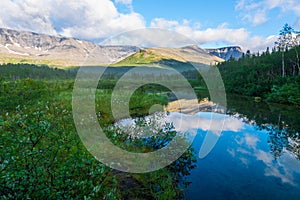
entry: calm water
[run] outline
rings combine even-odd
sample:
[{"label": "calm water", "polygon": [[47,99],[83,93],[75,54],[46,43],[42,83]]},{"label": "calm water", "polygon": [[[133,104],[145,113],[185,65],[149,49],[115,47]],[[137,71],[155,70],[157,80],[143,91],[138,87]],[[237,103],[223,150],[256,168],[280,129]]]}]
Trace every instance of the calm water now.
[{"label": "calm water", "polygon": [[[192,170],[188,179],[191,183],[188,188],[185,199],[276,199],[280,200],[285,199],[293,200],[300,199],[300,138],[299,134],[300,116],[300,112],[299,108],[276,105],[269,105],[262,103],[255,103],[252,99],[248,99],[241,97],[234,97],[233,100],[229,100],[229,114],[222,116],[226,118],[223,132],[218,142],[208,156],[203,159],[198,158],[196,168]],[[198,153],[206,134],[205,128],[199,127],[193,145],[193,146]]]},{"label": "calm water", "polygon": [[[185,194],[185,199],[207,199],[211,200],[216,199],[261,199],[280,200],[284,199],[293,200],[300,200],[300,109],[295,107],[254,102],[253,99],[237,96],[229,96],[227,110],[225,114],[214,113],[213,117],[207,106],[212,106],[208,103],[204,104],[205,111],[189,113],[172,112],[165,116],[163,121],[172,122],[177,130],[181,132],[189,132],[190,137],[194,139],[192,144],[197,155],[207,134],[212,134],[207,131],[216,128],[209,125],[222,124],[222,132],[215,146],[205,158],[198,157],[197,161],[197,165],[186,179],[191,182]],[[132,128],[132,121],[124,120],[119,123],[127,124]]]},{"label": "calm water", "polygon": [[[281,156],[279,156],[276,161],[270,147],[270,136],[266,130],[260,131],[255,126],[240,122],[238,130],[228,130],[224,131],[217,144],[209,155],[203,159],[198,159],[196,169],[194,169],[188,179],[191,183],[186,194],[186,199],[300,199],[300,161],[296,159],[295,152],[291,152],[284,148]],[[194,141],[193,146],[198,152],[206,132],[199,129],[196,139]]]}]

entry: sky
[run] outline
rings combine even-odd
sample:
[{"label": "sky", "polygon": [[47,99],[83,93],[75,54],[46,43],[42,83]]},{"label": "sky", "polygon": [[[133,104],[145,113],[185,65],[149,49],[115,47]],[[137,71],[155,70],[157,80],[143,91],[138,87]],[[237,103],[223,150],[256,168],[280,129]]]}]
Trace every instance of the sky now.
[{"label": "sky", "polygon": [[61,35],[96,42],[100,42],[108,38],[121,33],[142,28],[160,28],[175,31],[188,37],[195,41],[200,47],[207,48],[212,48],[236,45],[242,47],[244,51],[249,49],[253,52],[265,50],[268,47],[273,47],[279,32],[286,22],[296,30],[300,30],[300,5],[299,0],[215,0],[208,1],[196,0],[100,0],[0,0],[0,27],[18,30],[23,30],[54,35]]}]

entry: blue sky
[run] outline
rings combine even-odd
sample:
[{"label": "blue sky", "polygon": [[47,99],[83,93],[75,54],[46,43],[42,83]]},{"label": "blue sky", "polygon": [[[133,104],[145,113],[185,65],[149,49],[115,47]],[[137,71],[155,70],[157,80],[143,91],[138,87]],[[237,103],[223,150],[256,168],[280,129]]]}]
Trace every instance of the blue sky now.
[{"label": "blue sky", "polygon": [[249,49],[253,51],[264,50],[268,46],[272,47],[280,29],[286,23],[292,25],[296,30],[300,30],[300,7],[299,0],[216,0],[212,1],[190,0],[179,1],[175,0],[72,0],[68,1],[58,0],[1,0],[0,19],[0,27],[22,30],[26,30],[54,35],[58,34],[93,41],[99,41],[122,32],[141,28],[154,27],[172,30],[185,35],[195,40],[198,45],[202,47],[218,47],[230,45],[240,45],[244,50]]},{"label": "blue sky", "polygon": [[142,1],[134,0],[133,3],[134,10],[137,12],[142,13],[147,22],[148,22],[155,18],[164,18],[170,20],[176,20],[180,21],[185,19],[200,23],[205,27],[214,27],[224,22],[224,18],[232,21],[237,17],[234,13],[234,7],[233,1],[206,1],[188,0],[182,1],[162,0],[146,0]]},{"label": "blue sky", "polygon": [[[257,1],[219,0],[209,1],[189,0],[181,1],[163,0],[165,1],[157,0],[147,0],[143,1],[133,0],[132,4],[135,11],[143,14],[148,26],[149,26],[152,19],[157,18],[164,18],[164,19],[181,21],[184,19],[189,20],[191,24],[198,23],[203,30],[220,26],[222,24],[226,23],[228,27],[235,29],[244,28],[248,30],[253,37],[257,36],[268,37],[272,35],[276,35],[285,23],[288,23],[296,28],[300,28],[297,22],[298,16],[290,9],[285,11],[281,6],[285,7],[285,4],[277,6],[271,9],[265,8],[262,6],[258,6],[252,10],[248,10],[247,6],[250,6],[264,1]],[[257,21],[251,20],[251,17],[255,17],[256,13],[259,9],[265,9],[265,18]],[[207,44],[203,44],[202,46],[218,46],[218,42],[214,45],[215,41]],[[245,2],[244,8],[237,8],[240,2]],[[275,4],[280,1],[265,1],[267,2]],[[229,42],[223,42],[225,46]]]},{"label": "blue sky", "polygon": [[236,28],[247,27],[255,33],[260,35],[267,36],[277,33],[285,22],[295,26],[296,16],[292,12],[288,13],[280,12],[279,8],[271,9],[268,16],[269,20],[266,22],[258,25],[254,25],[250,22],[248,20],[242,19],[244,10],[236,10],[235,8],[239,1],[235,0],[218,0],[210,1],[188,0],[183,1],[165,0],[133,0],[133,7],[135,11],[142,14],[149,26],[151,21],[153,18],[164,18],[164,19],[181,21],[185,19],[189,20],[194,23],[200,23],[203,29],[220,26],[220,24],[227,23],[232,28]]}]

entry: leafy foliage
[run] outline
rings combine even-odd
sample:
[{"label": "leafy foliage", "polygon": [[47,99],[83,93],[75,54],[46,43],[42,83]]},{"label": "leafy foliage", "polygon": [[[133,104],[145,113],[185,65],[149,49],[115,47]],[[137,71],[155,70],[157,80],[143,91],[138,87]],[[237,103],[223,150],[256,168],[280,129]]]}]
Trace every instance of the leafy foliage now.
[{"label": "leafy foliage", "polygon": [[[265,52],[258,56],[257,55],[245,56],[238,60],[231,60],[218,65],[224,81],[227,92],[240,94],[250,96],[259,96],[273,102],[278,102],[298,105],[299,98],[298,95],[300,93],[298,85],[300,77],[298,68],[295,64],[295,51],[300,52],[300,47],[298,46],[286,51],[285,56],[287,66],[285,70],[286,77],[282,79],[281,64],[281,52],[277,51],[274,48],[272,53],[269,52],[269,49]],[[291,93],[283,91],[289,89],[293,88],[294,96],[292,97],[282,92]],[[280,100],[275,100],[276,97],[282,96]]]},{"label": "leafy foliage", "polygon": [[272,91],[270,95],[269,93],[267,100],[270,101],[278,103],[300,105],[300,91],[299,84],[284,84],[284,85],[279,87],[275,86],[273,87],[271,91]]},{"label": "leafy foliage", "polygon": [[[119,199],[133,197],[138,198],[141,193],[148,199],[174,199],[182,195],[181,180],[193,164],[193,150],[189,150],[177,161],[169,167],[148,174],[125,174],[114,171],[97,161],[85,148],[77,135],[73,120],[71,107],[73,80],[56,78],[51,73],[63,73],[57,77],[65,77],[67,72],[34,66],[32,71],[37,70],[44,77],[30,75],[31,78],[27,78],[27,74],[23,74],[23,65],[14,66],[8,65],[21,71],[16,70],[10,75],[8,66],[0,66],[6,67],[0,81],[0,175],[0,197],[4,199],[97,199]],[[166,104],[166,97],[155,93],[153,86],[139,89],[131,99],[130,107],[132,116],[148,114],[148,109],[154,104]],[[99,89],[96,95],[96,110],[99,114],[99,121],[102,126],[110,126],[114,121],[111,113],[110,104],[111,93],[116,81],[104,80],[99,85]],[[155,148],[155,141],[143,143],[127,139],[126,144],[128,148],[134,151],[137,143],[144,149]],[[114,142],[120,146],[125,144],[122,137],[113,137],[113,132],[106,133]],[[162,135],[161,140],[171,140],[170,135]],[[127,194],[130,190],[135,194]],[[149,89],[154,93],[148,94]],[[170,134],[176,134],[173,130]],[[33,79],[34,77],[40,80]]]},{"label": "leafy foliage", "polygon": [[116,197],[116,192],[113,187],[114,183],[114,179],[109,169],[90,156],[80,142],[71,121],[72,117],[70,110],[67,110],[64,104],[59,102],[51,103],[43,103],[39,102],[34,108],[19,106],[15,113],[10,113],[6,116],[3,116],[4,121],[0,124],[1,135],[0,149],[1,155],[0,159],[1,165],[0,195],[4,198],[14,199],[29,198],[69,199],[98,198],[110,199]]}]

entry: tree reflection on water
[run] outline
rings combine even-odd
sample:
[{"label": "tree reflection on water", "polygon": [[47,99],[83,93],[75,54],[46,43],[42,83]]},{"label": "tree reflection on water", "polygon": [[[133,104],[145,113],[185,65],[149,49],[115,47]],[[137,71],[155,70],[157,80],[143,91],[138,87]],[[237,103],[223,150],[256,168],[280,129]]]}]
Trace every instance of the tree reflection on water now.
[{"label": "tree reflection on water", "polygon": [[233,95],[228,97],[228,114],[234,115],[238,115],[239,117],[244,119],[247,123],[251,123],[255,122],[255,124],[259,130],[265,130],[268,132],[269,136],[268,142],[270,146],[270,150],[276,160],[277,159],[284,154],[285,150],[290,152],[298,159],[300,159],[300,110],[298,107],[275,104],[269,104],[262,102],[256,102],[251,98],[240,96]]}]

